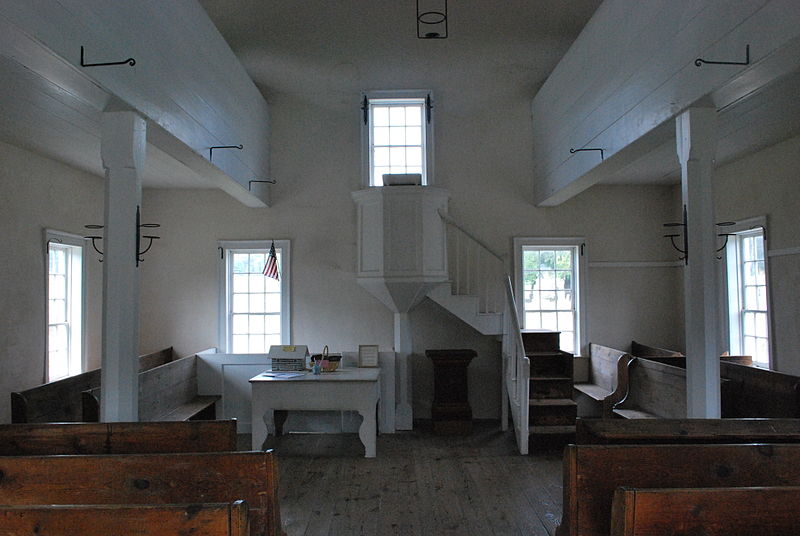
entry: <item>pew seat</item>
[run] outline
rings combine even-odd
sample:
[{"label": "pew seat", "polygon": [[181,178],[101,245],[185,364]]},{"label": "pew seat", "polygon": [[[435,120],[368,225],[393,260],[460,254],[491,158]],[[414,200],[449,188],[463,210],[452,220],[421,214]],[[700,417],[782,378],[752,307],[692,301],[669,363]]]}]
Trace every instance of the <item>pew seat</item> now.
[{"label": "pew seat", "polygon": [[588,398],[594,407],[586,414],[590,416],[611,417],[614,406],[626,398],[628,389],[628,370],[633,358],[627,353],[597,344],[591,344],[589,359],[589,382],[581,383],[575,383],[573,387],[580,408],[582,404],[581,396]]},{"label": "pew seat", "polygon": [[0,533],[8,535],[74,536],[107,536],[111,534],[145,536],[185,535],[200,536],[248,536],[248,508],[244,501],[238,500],[231,503],[197,503],[181,505],[60,505],[0,506]]},{"label": "pew seat", "polygon": [[612,505],[611,536],[693,535],[714,536],[750,536],[758,534],[767,534],[771,536],[795,536],[800,526],[800,487],[757,487],[648,489],[621,487],[615,491]]}]

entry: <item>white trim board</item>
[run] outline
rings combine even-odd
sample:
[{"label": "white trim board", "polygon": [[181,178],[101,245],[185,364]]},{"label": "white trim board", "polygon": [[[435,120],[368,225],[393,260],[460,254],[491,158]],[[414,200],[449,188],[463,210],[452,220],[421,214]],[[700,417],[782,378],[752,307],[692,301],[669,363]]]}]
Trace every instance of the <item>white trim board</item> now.
[{"label": "white trim board", "polygon": [[599,261],[587,263],[590,268],[637,268],[670,267],[681,267],[685,264],[681,261]]},{"label": "white trim board", "polygon": [[800,254],[800,247],[794,247],[792,248],[788,248],[772,250],[768,250],[768,257],[775,257],[795,255]]}]

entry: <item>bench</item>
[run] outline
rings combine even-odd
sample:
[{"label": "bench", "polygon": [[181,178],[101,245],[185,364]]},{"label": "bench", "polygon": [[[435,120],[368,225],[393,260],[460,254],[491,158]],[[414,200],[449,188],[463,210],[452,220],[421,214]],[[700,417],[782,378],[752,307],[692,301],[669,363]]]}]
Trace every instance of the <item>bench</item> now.
[{"label": "bench", "polygon": [[735,363],[721,362],[720,375],[731,382],[732,386],[730,396],[723,395],[722,403],[723,417],[761,417],[784,418],[800,418],[800,377],[770,370],[746,366]]},{"label": "bench", "polygon": [[18,506],[30,505],[113,504],[150,504],[154,505],[217,502],[230,502],[241,499],[247,502],[251,536],[276,536],[282,533],[277,496],[277,475],[273,451],[259,452],[181,453],[153,454],[0,457],[0,504]]},{"label": "bench", "polygon": [[635,358],[629,371],[628,390],[628,397],[616,405],[612,411],[614,416],[630,419],[681,418],[687,416],[686,403],[686,371],[682,368],[649,359]]},{"label": "bench", "polygon": [[581,410],[581,414],[611,418],[614,406],[626,398],[628,389],[628,369],[633,359],[629,354],[615,349],[591,343],[589,361],[589,383],[574,383],[574,392],[581,408],[581,395],[589,398],[598,409],[585,411]]},{"label": "bench", "polygon": [[611,536],[641,536],[659,534],[701,534],[705,536],[750,536],[756,534],[768,534],[772,536],[785,536],[796,535],[800,524],[800,487],[685,488],[671,489],[648,489],[621,487],[615,491],[612,505],[611,524]]},{"label": "bench", "polygon": [[0,425],[0,456],[103,454],[149,453],[166,452],[220,452],[237,450],[236,419],[216,421],[80,423],[10,424]]},{"label": "bench", "polygon": [[[101,369],[96,369],[73,376],[41,385],[22,391],[11,393],[12,423],[76,422],[83,420],[82,392],[88,390],[99,388],[101,380]],[[173,347],[139,357],[140,371],[145,371],[171,361],[175,358]]]},{"label": "bench", "polygon": [[198,503],[183,505],[71,505],[49,506],[0,506],[0,524],[3,534],[37,534],[67,536],[106,536],[111,533],[115,534],[145,536],[181,535],[204,536],[248,536],[247,505],[244,501],[238,500],[232,503]]},{"label": "bench", "polygon": [[[650,346],[639,343],[634,340],[631,344],[631,354],[635,357],[652,358],[656,359],[675,358],[676,365],[685,368],[685,357],[683,353],[673,350]],[[742,356],[730,355],[726,352],[720,356],[720,360],[724,362],[730,362],[745,365],[752,366],[753,363],[752,356]],[[670,362],[668,359],[663,362]]]},{"label": "bench", "polygon": [[[215,405],[221,396],[198,396],[197,355],[190,355],[139,373],[138,417],[140,421],[214,420],[216,416]],[[100,408],[101,390],[99,386],[82,392],[82,420],[86,422],[96,422],[100,420]]]},{"label": "bench", "polygon": [[556,532],[557,536],[608,536],[611,528],[611,511],[613,492],[620,486],[639,488],[687,488],[773,486],[800,486],[800,464],[795,462],[800,454],[800,444],[742,444],[738,445],[570,445],[565,448],[563,463],[563,510],[562,521]]},{"label": "bench", "polygon": [[745,443],[800,443],[800,420],[792,419],[637,419],[632,420],[612,419],[578,419],[576,423],[576,443],[581,445],[620,444],[722,444]]}]

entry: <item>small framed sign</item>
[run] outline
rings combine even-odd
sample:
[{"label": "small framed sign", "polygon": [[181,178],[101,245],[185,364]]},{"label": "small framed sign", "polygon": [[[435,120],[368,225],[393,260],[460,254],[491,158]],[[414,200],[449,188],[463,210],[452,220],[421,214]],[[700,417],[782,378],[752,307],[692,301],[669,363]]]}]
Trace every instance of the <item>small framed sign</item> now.
[{"label": "small framed sign", "polygon": [[379,345],[359,345],[358,362],[358,367],[378,367],[379,365],[378,359],[379,349]]}]

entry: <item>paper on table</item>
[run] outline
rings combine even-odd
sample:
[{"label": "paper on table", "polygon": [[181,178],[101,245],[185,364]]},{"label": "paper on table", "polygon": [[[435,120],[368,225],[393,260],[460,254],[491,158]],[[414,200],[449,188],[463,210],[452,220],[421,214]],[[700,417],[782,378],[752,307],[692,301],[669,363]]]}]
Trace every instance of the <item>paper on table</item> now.
[{"label": "paper on table", "polygon": [[282,378],[286,379],[295,377],[304,376],[306,372],[288,372],[270,371],[266,371],[261,375],[267,377]]}]

